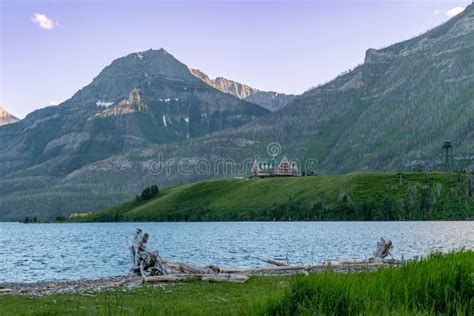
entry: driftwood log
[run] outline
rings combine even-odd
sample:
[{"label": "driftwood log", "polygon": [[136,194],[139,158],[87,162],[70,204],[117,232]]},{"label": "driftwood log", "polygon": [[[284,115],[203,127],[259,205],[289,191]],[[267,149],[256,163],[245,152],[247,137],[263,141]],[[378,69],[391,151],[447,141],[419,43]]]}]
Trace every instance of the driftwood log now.
[{"label": "driftwood log", "polygon": [[226,282],[243,283],[247,281],[250,276],[296,275],[304,275],[326,271],[343,272],[350,272],[371,271],[376,270],[383,266],[391,266],[400,264],[400,261],[392,260],[384,260],[390,253],[393,248],[393,244],[390,240],[387,242],[382,238],[377,244],[377,248],[374,255],[377,260],[351,261],[341,261],[317,265],[296,265],[292,266],[282,262],[271,259],[260,259],[273,266],[263,268],[245,269],[219,267],[215,265],[210,265],[206,267],[199,267],[185,263],[172,262],[161,258],[158,252],[149,250],[147,246],[148,238],[148,234],[144,233],[139,229],[137,229],[130,245],[130,250],[133,262],[131,273],[142,277],[144,283],[149,284],[195,280],[205,280],[213,282]]},{"label": "driftwood log", "polygon": [[[215,266],[211,266],[203,268],[184,263],[172,262],[161,258],[158,252],[148,249],[147,245],[149,237],[147,233],[143,233],[141,229],[137,229],[132,240],[130,242],[130,251],[133,264],[131,270],[132,274],[141,276],[145,279],[151,277],[161,277],[162,282],[170,282],[174,280],[180,280],[185,279],[184,275],[193,276],[202,276],[199,278],[203,279],[202,275],[207,275],[219,273],[219,267]],[[219,279],[226,280],[225,276]],[[188,279],[198,278],[196,277],[190,277]],[[163,276],[169,276],[168,278]]]},{"label": "driftwood log", "polygon": [[206,269],[183,263],[176,263],[167,261],[162,259],[161,264],[167,267],[168,269],[176,271],[187,274],[205,274],[209,273],[209,269]]},{"label": "driftwood log", "polygon": [[235,274],[227,274],[221,273],[219,274],[178,274],[158,276],[152,276],[144,278],[144,283],[149,284],[169,282],[176,282],[194,280],[202,280],[214,282],[224,282],[243,283],[247,281],[249,277],[247,276]]},{"label": "driftwood log", "polygon": [[266,259],[262,260],[262,261],[275,266],[289,266],[288,264],[278,261],[270,259]]},{"label": "driftwood log", "polygon": [[389,252],[393,249],[393,245],[391,240],[387,241],[382,237],[378,243],[377,241],[377,246],[375,251],[374,254],[374,258],[379,259],[384,259],[388,256],[392,254]]},{"label": "driftwood log", "polygon": [[149,250],[147,246],[149,236],[146,232],[144,235],[141,229],[137,229],[134,236],[129,248],[131,253],[133,264],[131,271],[133,274],[140,275],[143,277],[159,275],[164,275],[168,274],[167,267],[163,264],[158,252]]}]

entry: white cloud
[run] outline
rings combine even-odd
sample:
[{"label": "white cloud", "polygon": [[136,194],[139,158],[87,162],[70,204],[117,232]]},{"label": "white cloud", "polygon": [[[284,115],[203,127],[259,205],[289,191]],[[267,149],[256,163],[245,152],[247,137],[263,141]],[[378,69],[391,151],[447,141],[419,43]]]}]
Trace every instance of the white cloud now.
[{"label": "white cloud", "polygon": [[449,17],[453,17],[463,12],[465,8],[463,7],[456,7],[446,11],[446,15]]},{"label": "white cloud", "polygon": [[54,106],[59,104],[60,102],[56,100],[50,100],[49,103],[50,106]]},{"label": "white cloud", "polygon": [[436,15],[438,15],[440,12],[441,11],[437,9],[435,10],[434,10],[433,14]]},{"label": "white cloud", "polygon": [[32,16],[31,21],[38,24],[40,28],[47,30],[50,30],[54,28],[54,27],[58,24],[44,14],[36,13]]}]

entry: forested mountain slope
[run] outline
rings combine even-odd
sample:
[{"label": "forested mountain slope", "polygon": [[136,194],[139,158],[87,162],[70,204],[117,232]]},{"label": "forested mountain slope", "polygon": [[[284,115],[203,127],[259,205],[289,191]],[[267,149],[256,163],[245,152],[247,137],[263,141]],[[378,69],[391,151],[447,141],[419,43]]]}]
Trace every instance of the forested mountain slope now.
[{"label": "forested mountain slope", "polygon": [[285,149],[299,157],[314,157],[319,160],[321,170],[328,172],[345,172],[359,170],[393,170],[417,167],[438,168],[440,161],[442,140],[452,140],[458,166],[474,166],[474,5],[471,5],[461,14],[442,25],[416,38],[380,50],[368,49],[364,64],[323,86],[313,89],[298,97],[288,106],[270,116],[254,122],[234,135],[245,138],[281,142]]}]

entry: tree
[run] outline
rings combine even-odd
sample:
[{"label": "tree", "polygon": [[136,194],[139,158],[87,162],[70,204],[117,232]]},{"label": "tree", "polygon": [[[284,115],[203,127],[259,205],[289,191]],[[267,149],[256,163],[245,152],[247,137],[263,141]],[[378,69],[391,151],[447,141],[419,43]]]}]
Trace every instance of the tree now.
[{"label": "tree", "polygon": [[66,217],[62,215],[60,215],[56,217],[56,221],[58,222],[62,222],[66,221]]},{"label": "tree", "polygon": [[151,188],[151,193],[153,197],[154,197],[159,194],[159,189],[157,185],[152,185]]},{"label": "tree", "polygon": [[469,177],[468,182],[468,191],[469,197],[472,197],[472,182],[471,177]]},{"label": "tree", "polygon": [[311,212],[312,213],[311,216],[308,216],[308,220],[314,219],[314,218],[319,221],[321,221],[323,218],[324,206],[322,202],[318,198],[314,204],[313,204]]},{"label": "tree", "polygon": [[423,186],[420,191],[420,209],[422,217],[421,219],[425,220],[427,219],[431,219],[433,207],[434,206],[432,193],[429,187],[427,186]]},{"label": "tree", "polygon": [[148,186],[148,188],[144,189],[141,195],[141,199],[143,200],[147,200],[152,198],[151,190]]},{"label": "tree", "polygon": [[373,201],[368,200],[370,201],[365,201],[356,209],[357,219],[358,220],[368,221],[372,221],[373,220],[373,216],[372,212],[376,209],[373,202]]},{"label": "tree", "polygon": [[381,215],[382,219],[386,221],[395,220],[395,215],[397,212],[397,202],[394,197],[386,195],[383,199],[381,205]]},{"label": "tree", "polygon": [[354,212],[354,210],[352,200],[349,194],[345,192],[341,192],[338,196],[338,201],[337,209],[342,215],[342,220],[346,220],[350,219]]},{"label": "tree", "polygon": [[159,189],[157,185],[153,185],[150,187],[148,187],[143,190],[140,196],[136,196],[136,201],[143,201],[151,199],[155,197],[159,194]]}]

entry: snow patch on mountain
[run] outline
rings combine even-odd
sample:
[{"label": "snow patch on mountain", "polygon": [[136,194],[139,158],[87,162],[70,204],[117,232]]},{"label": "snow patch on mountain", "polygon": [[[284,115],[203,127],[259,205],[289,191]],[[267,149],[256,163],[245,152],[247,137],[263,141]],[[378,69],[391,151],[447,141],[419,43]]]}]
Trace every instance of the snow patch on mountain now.
[{"label": "snow patch on mountain", "polygon": [[115,102],[111,102],[101,101],[100,100],[96,102],[97,107],[98,106],[102,106],[107,108],[108,107],[113,105],[114,103]]}]

